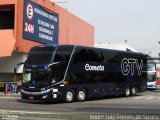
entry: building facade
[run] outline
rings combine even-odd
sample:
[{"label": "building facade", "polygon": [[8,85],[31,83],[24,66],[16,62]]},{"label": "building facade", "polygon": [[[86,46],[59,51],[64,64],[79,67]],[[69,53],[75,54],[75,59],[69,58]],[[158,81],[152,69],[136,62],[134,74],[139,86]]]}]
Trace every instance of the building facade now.
[{"label": "building facade", "polygon": [[[0,43],[0,81],[10,81],[13,76],[13,68],[16,63],[20,62],[25,61],[27,52],[29,51],[31,47],[38,45],[45,44],[73,44],[89,46],[94,46],[94,27],[90,24],[82,20],[76,16],[72,14],[66,10],[48,0],[0,0]],[[18,70],[20,74],[22,71],[22,66]]]}]

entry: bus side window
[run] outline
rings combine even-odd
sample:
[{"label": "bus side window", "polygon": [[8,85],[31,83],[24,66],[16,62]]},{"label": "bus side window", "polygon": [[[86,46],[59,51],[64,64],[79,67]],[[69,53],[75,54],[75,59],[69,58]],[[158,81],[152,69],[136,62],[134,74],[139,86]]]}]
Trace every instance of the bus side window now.
[{"label": "bus side window", "polygon": [[73,48],[71,48],[59,47],[57,50],[55,55],[54,62],[63,61],[67,62],[68,63],[70,57],[72,52]]},{"label": "bus side window", "polygon": [[94,50],[90,48],[88,49],[80,48],[82,49],[78,49],[75,54],[73,62],[75,64],[83,62],[85,63],[88,62],[103,62],[104,60],[104,56],[102,51],[101,53],[101,51],[96,49]]},{"label": "bus side window", "polygon": [[56,83],[62,81],[63,77],[63,73],[59,71],[52,71],[51,78],[51,83]]},{"label": "bus side window", "polygon": [[62,55],[56,54],[55,57],[54,61],[57,62],[61,61],[65,61],[64,57]]},{"label": "bus side window", "polygon": [[[92,49],[88,49],[88,55],[89,61],[87,62],[102,62],[103,58],[103,53],[99,53],[101,52],[95,49],[94,50]],[[102,57],[102,58],[101,59],[101,57]]]},{"label": "bus side window", "polygon": [[69,47],[68,48],[61,46],[63,47],[59,47],[57,50],[54,58],[54,62],[59,62],[59,65],[58,63],[56,67],[56,64],[53,68],[52,66],[51,77],[51,83],[54,83],[52,84],[62,81],[65,73],[65,71],[69,61],[73,48]]},{"label": "bus side window", "polygon": [[83,62],[88,62],[88,53],[87,49],[78,49],[75,54],[74,58],[73,63],[76,64]]},{"label": "bus side window", "polygon": [[54,62],[65,61],[64,54],[63,55],[63,50],[59,49],[61,50],[58,49],[55,55]]}]

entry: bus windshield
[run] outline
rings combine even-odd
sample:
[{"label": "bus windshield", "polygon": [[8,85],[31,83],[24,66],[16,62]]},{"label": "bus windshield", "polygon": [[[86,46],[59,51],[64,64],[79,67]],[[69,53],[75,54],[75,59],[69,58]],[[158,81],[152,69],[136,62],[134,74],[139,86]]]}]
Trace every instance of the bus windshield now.
[{"label": "bus windshield", "polygon": [[[35,68],[24,68],[23,77],[23,84],[28,85],[34,85],[39,86],[37,85],[43,86],[53,84],[55,84],[62,81],[64,77],[67,66],[73,49],[72,45],[71,47],[59,46],[60,47],[52,46],[47,46],[43,47],[39,46],[37,47],[35,47],[30,50],[28,58],[26,62],[27,63],[31,65],[36,65],[39,67]],[[50,65],[48,70],[47,71],[44,67],[45,64]],[[27,64],[26,65],[27,67]]]},{"label": "bus windshield", "polygon": [[51,81],[49,77],[49,72],[39,71],[33,72],[35,71],[32,72],[24,71],[23,76],[23,84],[26,84],[31,85],[29,84],[36,85],[47,85],[51,83]]},{"label": "bus windshield", "polygon": [[53,55],[55,51],[55,47],[53,46],[48,46],[46,47],[34,47],[30,50],[27,61],[26,62],[26,63],[31,64],[37,65],[40,64],[47,64],[52,62]]},{"label": "bus windshield", "polygon": [[155,71],[156,70],[156,66],[155,63],[149,63],[148,66],[148,71]]},{"label": "bus windshield", "polygon": [[147,75],[147,81],[150,82],[155,82],[156,80],[156,63],[152,62],[154,63],[148,63],[148,67],[147,70],[148,68],[147,72],[148,70]]},{"label": "bus windshield", "polygon": [[156,73],[154,72],[149,72],[148,74],[147,81],[150,82],[155,82],[156,80]]},{"label": "bus windshield", "polygon": [[23,84],[29,85],[33,84],[31,85],[38,85],[43,86],[51,84],[54,84],[59,82],[62,81],[64,75],[62,71],[52,70],[51,72],[45,71],[37,71],[39,70],[35,71],[29,72],[25,70],[24,69],[23,76]]}]

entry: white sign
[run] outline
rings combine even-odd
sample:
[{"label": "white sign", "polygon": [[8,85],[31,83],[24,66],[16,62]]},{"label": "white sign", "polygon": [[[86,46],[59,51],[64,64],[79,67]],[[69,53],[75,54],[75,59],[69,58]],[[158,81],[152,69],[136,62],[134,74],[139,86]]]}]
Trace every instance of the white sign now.
[{"label": "white sign", "polygon": [[33,20],[32,19],[34,15],[34,11],[33,7],[31,3],[30,2],[27,6],[27,11],[26,9],[27,13],[27,16],[29,20]]},{"label": "white sign", "polygon": [[124,58],[121,63],[121,68],[122,74],[126,76],[130,74],[128,73],[131,73],[131,75],[134,75],[136,69],[138,71],[138,75],[141,75],[143,66],[143,61],[142,59],[139,63],[137,59],[127,58],[129,59],[125,58]]},{"label": "white sign", "polygon": [[85,66],[85,70],[88,71],[104,71],[104,66],[100,65],[99,66],[95,66],[87,64]]}]

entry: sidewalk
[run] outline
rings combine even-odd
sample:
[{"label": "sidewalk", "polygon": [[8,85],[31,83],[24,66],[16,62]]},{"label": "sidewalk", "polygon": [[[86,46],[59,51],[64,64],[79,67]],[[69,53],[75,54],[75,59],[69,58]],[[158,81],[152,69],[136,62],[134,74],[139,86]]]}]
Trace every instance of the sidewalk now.
[{"label": "sidewalk", "polygon": [[157,85],[157,90],[160,90],[160,85]]}]

